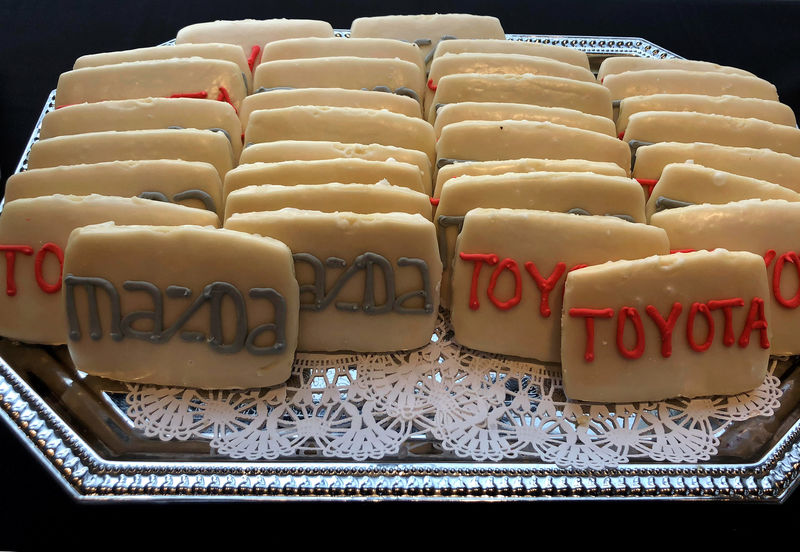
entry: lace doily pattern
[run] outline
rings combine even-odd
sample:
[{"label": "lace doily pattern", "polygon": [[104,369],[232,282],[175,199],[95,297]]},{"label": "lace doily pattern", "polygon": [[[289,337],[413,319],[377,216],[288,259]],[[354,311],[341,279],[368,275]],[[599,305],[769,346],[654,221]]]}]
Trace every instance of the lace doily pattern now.
[{"label": "lace doily pattern", "polygon": [[436,331],[427,347],[408,353],[331,355],[298,353],[290,380],[280,387],[247,391],[208,391],[131,384],[126,399],[130,419],[145,435],[165,440],[207,439],[212,450],[224,457],[253,461],[289,458],[330,458],[360,461],[417,458],[495,462],[517,459],[579,469],[602,469],[632,462],[656,461],[691,463],[706,461],[716,454],[720,436],[732,423],[758,416],[770,416],[779,406],[780,380],[773,375],[774,361],[763,384],[753,392],[727,397],[679,399],[656,403],[601,405],[569,401],[564,395],[559,367],[468,350],[455,343],[446,316],[440,315]]}]

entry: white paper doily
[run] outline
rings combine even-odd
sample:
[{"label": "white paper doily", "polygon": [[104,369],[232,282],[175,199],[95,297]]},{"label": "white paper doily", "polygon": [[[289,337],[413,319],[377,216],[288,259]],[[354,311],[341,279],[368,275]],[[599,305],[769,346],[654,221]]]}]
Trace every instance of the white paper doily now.
[{"label": "white paper doily", "polygon": [[773,375],[774,361],[764,382],[755,391],[734,396],[633,404],[601,405],[567,401],[561,388],[560,366],[513,360],[464,348],[454,342],[447,317],[441,314],[430,345],[411,353],[330,355],[297,353],[291,379],[281,387],[248,391],[209,391],[130,384],[126,399],[130,419],[145,435],[165,440],[204,439],[219,455],[253,461],[295,457],[339,458],[360,461],[408,457],[419,444],[426,444],[441,456],[479,461],[527,460],[580,469],[601,469],[631,462],[662,461],[691,464],[708,460],[717,452],[720,434],[733,422],[771,414],[779,407],[780,380]]}]

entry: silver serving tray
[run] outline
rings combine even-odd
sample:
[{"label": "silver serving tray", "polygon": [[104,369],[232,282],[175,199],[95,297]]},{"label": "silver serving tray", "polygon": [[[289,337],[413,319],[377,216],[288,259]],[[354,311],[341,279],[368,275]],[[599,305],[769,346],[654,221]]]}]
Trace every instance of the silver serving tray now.
[{"label": "silver serving tray", "polygon": [[[498,500],[625,498],[784,502],[800,480],[800,357],[781,360],[775,374],[782,381],[781,407],[771,416],[734,423],[721,438],[718,454],[705,464],[641,463],[600,470],[579,470],[531,461],[484,463],[458,461],[418,447],[395,458],[373,461],[319,461],[316,457],[264,462],[238,462],[214,454],[207,441],[162,441],[144,436],[125,413],[125,384],[81,374],[73,366],[66,348],[28,345],[0,339],[0,418],[16,432],[70,494],[79,499],[207,499],[211,497],[254,500],[376,500],[380,499],[493,501]],[[640,38],[528,35],[507,35],[510,40],[532,41],[573,47],[588,52],[593,70],[610,54],[659,58],[679,56]],[[40,118],[16,171],[26,170],[28,150],[38,137]],[[54,92],[41,114],[53,109]],[[348,37],[349,31],[336,31],[337,36]]]}]

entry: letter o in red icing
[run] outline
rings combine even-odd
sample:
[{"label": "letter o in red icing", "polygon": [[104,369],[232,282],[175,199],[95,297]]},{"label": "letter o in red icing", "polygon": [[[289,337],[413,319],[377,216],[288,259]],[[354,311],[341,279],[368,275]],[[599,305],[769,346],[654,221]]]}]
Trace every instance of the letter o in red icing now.
[{"label": "letter o in red icing", "polygon": [[[517,264],[512,258],[506,258],[501,261],[495,269],[491,276],[487,292],[489,298],[495,306],[503,310],[507,310],[517,305],[521,301],[522,287],[521,275]],[[506,269],[510,270],[515,279],[515,291],[513,296],[509,299],[505,301],[499,300],[494,294],[495,287],[500,274]]]},{"label": "letter o in red icing", "polygon": [[790,251],[777,258],[773,274],[773,294],[778,303],[787,308],[793,309],[800,306],[800,286],[792,298],[787,300],[782,296],[780,287],[783,268],[787,261],[794,265],[799,277],[800,277],[800,259],[795,252]]},{"label": "letter o in red icing", "polygon": [[[34,268],[36,281],[39,286],[44,292],[52,294],[58,292],[62,288],[63,253],[60,247],[52,242],[48,242],[36,253]],[[42,267],[45,257],[47,253],[55,254],[59,262],[59,277],[57,282],[53,284],[47,283],[44,279]]]},{"label": "letter o in red icing", "polygon": [[[694,351],[703,352],[709,349],[713,341],[715,330],[713,317],[707,304],[695,302],[692,305],[688,314],[687,327],[687,338],[690,346]],[[698,312],[702,313],[706,320],[708,327],[708,332],[705,342],[698,344],[694,338],[694,324],[695,318]]]},{"label": "letter o in red icing", "polygon": [[[618,350],[622,356],[628,359],[637,359],[641,357],[645,348],[645,338],[642,321],[637,309],[634,307],[622,307],[619,312],[618,316],[616,341]],[[627,349],[624,343],[624,334],[625,324],[628,318],[632,320],[635,329],[636,337],[635,347],[632,349]]]}]

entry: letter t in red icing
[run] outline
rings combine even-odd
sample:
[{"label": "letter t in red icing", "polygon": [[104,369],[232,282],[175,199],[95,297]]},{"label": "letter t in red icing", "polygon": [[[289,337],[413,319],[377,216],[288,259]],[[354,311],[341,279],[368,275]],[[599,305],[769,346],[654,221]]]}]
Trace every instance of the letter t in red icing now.
[{"label": "letter t in red icing", "polygon": [[14,273],[15,273],[15,265],[16,253],[21,253],[27,255],[33,255],[33,250],[30,246],[14,245],[0,245],[0,251],[4,252],[6,260],[6,292],[8,296],[15,296],[17,292]]},{"label": "letter t in red icing", "polygon": [[473,254],[461,252],[459,255],[462,260],[474,262],[474,266],[470,290],[469,307],[473,310],[478,310],[479,306],[480,306],[477,295],[477,289],[480,272],[485,262],[491,265],[497,264],[499,260],[498,256],[494,254]]},{"label": "letter t in red icing", "polygon": [[614,309],[610,308],[602,309],[578,308],[571,308],[568,313],[572,317],[581,317],[585,318],[586,334],[587,338],[584,357],[587,362],[592,362],[594,359],[594,318],[612,318],[614,315]]}]

